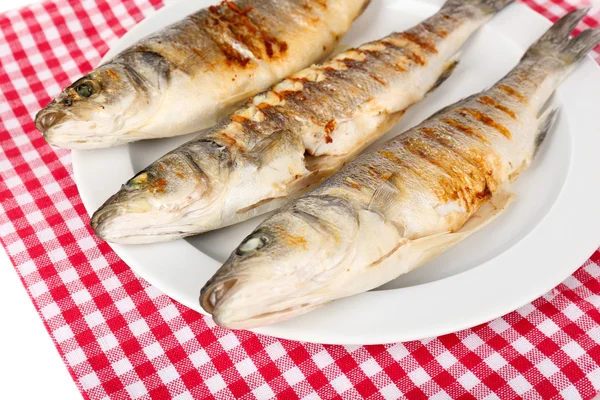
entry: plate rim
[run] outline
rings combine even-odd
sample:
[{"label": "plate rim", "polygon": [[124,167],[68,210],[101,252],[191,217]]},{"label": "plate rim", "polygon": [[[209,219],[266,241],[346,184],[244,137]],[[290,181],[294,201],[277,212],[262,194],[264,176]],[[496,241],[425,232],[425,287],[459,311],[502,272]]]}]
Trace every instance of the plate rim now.
[{"label": "plate rim", "polygon": [[[378,344],[420,339],[444,334],[475,326],[506,314],[534,300],[559,284],[581,266],[598,246],[598,242],[588,234],[586,243],[579,246],[581,256],[571,255],[569,263],[572,267],[562,267],[549,278],[544,279],[544,284],[539,283],[525,295],[513,297],[512,301],[503,301],[501,306],[490,307],[482,313],[483,307],[469,318],[464,317],[450,327],[445,323],[432,323],[429,328],[421,331],[387,333],[378,331],[367,337],[362,334],[348,333],[341,337],[335,333],[327,332],[316,333],[310,329],[299,332],[289,322],[253,329],[254,332],[281,338],[309,342],[335,344]],[[349,298],[341,299],[328,305],[332,312],[348,312],[352,302],[360,301],[372,305],[382,301],[381,296],[386,296],[388,303],[395,293],[404,293],[400,297],[424,300],[424,293],[438,290],[451,294],[450,288],[470,280],[477,281],[481,276],[492,272],[494,264],[507,260],[527,242],[533,237],[539,236],[551,218],[561,220],[560,216],[552,215],[564,210],[564,202],[575,196],[575,189],[568,190],[568,185],[573,185],[575,179],[572,174],[580,172],[582,162],[580,157],[575,157],[575,150],[594,154],[591,150],[592,144],[600,145],[600,134],[595,141],[592,133],[575,141],[571,137],[571,150],[569,168],[562,187],[554,203],[542,219],[523,238],[500,254],[466,271],[435,281],[404,288],[362,293]],[[139,254],[150,245],[127,246],[108,243],[117,255],[130,266],[133,271],[171,298],[205,315],[197,302],[192,304],[172,294],[178,291],[147,275],[143,267],[139,268]],[[178,9],[197,9],[216,2],[211,0],[198,1],[190,0],[183,0],[164,7],[146,18],[117,40],[111,43],[110,49],[102,59],[101,64],[125,47],[123,43],[142,32],[145,28],[166,14]],[[90,191],[86,188],[85,178],[80,167],[85,163],[89,150],[76,150],[71,153],[75,182],[87,213],[95,211]],[[600,66],[588,56],[570,78],[579,74],[584,67],[595,74],[595,79],[588,79],[599,88],[585,92],[588,106],[581,105],[588,110],[594,102],[588,99],[595,93],[599,93],[596,97],[600,101]],[[550,21],[525,5],[517,4],[509,7],[518,8],[536,26],[545,29],[551,25]],[[217,262],[185,241],[179,240],[160,245],[169,245],[171,251],[184,251],[184,246],[191,248],[200,262]],[[600,221],[600,208],[596,206],[594,218],[596,224],[590,223],[586,231],[591,232]],[[440,7],[443,0],[412,0]],[[569,120],[569,132],[573,133],[582,122]],[[454,304],[468,305],[468,299],[463,292],[461,299],[454,299]],[[109,149],[115,153],[123,152],[128,153],[127,146]],[[600,185],[590,190],[596,190],[596,196],[600,196]],[[380,0],[389,3],[394,3],[399,0]],[[600,161],[595,160],[596,166],[600,169]],[[581,140],[593,142],[585,145]],[[196,286],[199,294],[201,285]],[[374,311],[373,316],[380,315]],[[589,118],[593,118],[593,114],[589,114]],[[588,193],[588,197],[595,197]]]}]

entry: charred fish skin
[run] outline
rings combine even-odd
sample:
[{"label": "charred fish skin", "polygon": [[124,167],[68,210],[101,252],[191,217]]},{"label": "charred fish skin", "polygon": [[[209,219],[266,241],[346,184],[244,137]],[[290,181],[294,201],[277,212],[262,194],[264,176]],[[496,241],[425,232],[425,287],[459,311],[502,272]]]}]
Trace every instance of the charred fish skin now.
[{"label": "charred fish skin", "polygon": [[[391,34],[381,39],[341,53],[321,65],[316,65],[296,73],[264,92],[254,97],[211,130],[176,149],[145,169],[150,177],[146,185],[135,185],[136,190],[132,192],[126,184],[120,194],[108,200],[92,217],[92,225],[97,235],[106,240],[121,243],[144,243],[170,240],[227,226],[277,208],[292,197],[323,181],[393,126],[407,107],[423,98],[454,63],[455,54],[468,37],[512,0],[465,1],[451,0],[436,14],[405,32]],[[199,143],[208,142],[218,145],[224,155],[218,168],[205,164],[214,158]],[[165,176],[178,168],[176,159],[192,159],[195,168],[171,178]],[[192,194],[180,187],[197,181],[199,175],[206,184]],[[165,183],[161,191],[154,190],[157,181]]]},{"label": "charred fish skin", "polygon": [[488,223],[507,207],[512,196],[507,189],[511,181],[529,166],[555,115],[555,111],[542,111],[549,97],[574,67],[600,40],[600,29],[588,30],[573,38],[568,37],[587,10],[576,10],[562,18],[530,48],[516,67],[491,88],[441,110],[422,123],[388,142],[380,149],[363,154],[317,188],[291,202],[264,222],[247,237],[201,291],[200,303],[219,325],[236,329],[251,328],[287,319],[302,314],[333,300],[373,289],[423,264]]},{"label": "charred fish skin", "polygon": [[78,149],[109,147],[138,140],[181,135],[213,126],[251,96],[267,88],[290,74],[324,58],[332,52],[341,38],[367,6],[371,0],[236,0],[203,9],[145,38],[78,80],[68,87],[36,116],[36,125],[49,143],[59,147]]}]

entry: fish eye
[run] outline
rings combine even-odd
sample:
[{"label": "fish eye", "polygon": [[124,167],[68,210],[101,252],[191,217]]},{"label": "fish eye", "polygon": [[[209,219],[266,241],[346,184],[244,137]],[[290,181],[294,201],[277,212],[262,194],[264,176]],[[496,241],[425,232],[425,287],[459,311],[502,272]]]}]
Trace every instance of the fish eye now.
[{"label": "fish eye", "polygon": [[86,98],[90,97],[93,93],[94,92],[92,84],[88,82],[85,82],[80,84],[75,87],[75,91],[77,92],[80,97]]},{"label": "fish eye", "polygon": [[249,253],[254,252],[260,249],[269,243],[269,238],[263,234],[258,236],[253,236],[244,241],[238,248],[236,253],[239,255],[244,255]]}]

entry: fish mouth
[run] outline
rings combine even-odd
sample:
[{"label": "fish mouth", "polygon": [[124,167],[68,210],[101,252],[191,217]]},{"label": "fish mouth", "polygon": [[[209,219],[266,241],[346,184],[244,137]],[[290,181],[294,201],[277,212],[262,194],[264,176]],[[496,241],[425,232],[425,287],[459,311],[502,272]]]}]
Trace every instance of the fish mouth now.
[{"label": "fish mouth", "polygon": [[100,238],[108,242],[120,244],[142,244],[172,241],[178,239],[194,234],[198,228],[192,224],[183,224],[175,218],[172,220],[176,223],[165,222],[161,223],[150,223],[157,218],[157,213],[147,212],[135,213],[127,211],[126,208],[120,205],[114,205],[107,207],[102,207],[93,214],[91,219],[90,224],[96,235]]},{"label": "fish mouth", "polygon": [[99,135],[91,135],[81,136],[57,132],[56,129],[61,125],[56,125],[43,133],[44,137],[47,143],[58,147],[76,150],[82,150],[104,148],[111,147],[117,144],[126,143],[117,135],[109,135],[105,134]]},{"label": "fish mouth", "polygon": [[243,311],[247,311],[252,305],[254,296],[248,296],[245,294],[239,295],[244,282],[240,279],[232,278],[221,282],[213,283],[209,280],[200,293],[200,305],[207,313],[211,314],[214,321],[219,326],[231,329],[250,329],[281,322],[294,317],[314,310],[324,305],[325,303],[312,304],[308,303],[277,309],[277,307],[268,307],[262,312],[252,315],[245,316],[237,312],[234,303],[246,303]]},{"label": "fish mouth", "polygon": [[38,112],[35,118],[35,125],[37,129],[45,135],[50,129],[60,124],[63,119],[67,116],[67,113],[57,110],[42,109],[42,110]]}]

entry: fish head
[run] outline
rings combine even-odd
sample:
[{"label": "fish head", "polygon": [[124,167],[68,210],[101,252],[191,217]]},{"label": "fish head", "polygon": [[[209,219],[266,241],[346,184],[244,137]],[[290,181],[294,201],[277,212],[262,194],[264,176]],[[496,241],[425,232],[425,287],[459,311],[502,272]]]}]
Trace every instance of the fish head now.
[{"label": "fish head", "polygon": [[287,319],[318,307],[330,300],[332,285],[345,270],[346,261],[351,255],[358,227],[353,209],[341,199],[327,196],[305,196],[265,221],[237,247],[226,262],[206,284],[201,292],[200,302],[205,311],[211,313],[216,323],[221,326],[237,329],[251,328]]},{"label": "fish head", "polygon": [[161,90],[168,78],[165,71],[161,72],[151,67],[151,55],[144,59],[139,56],[129,63],[117,62],[110,62],[101,66],[76,81],[65,89],[43,109],[36,114],[35,123],[38,130],[42,132],[47,142],[60,147],[71,148],[91,148],[106,147],[136,138],[135,131],[141,127],[157,112],[162,99]]},{"label": "fish head", "polygon": [[[204,152],[204,160],[194,159],[194,155],[174,151],[164,156],[126,182],[117,193],[108,199],[92,216],[91,225],[97,236],[108,241],[118,243],[142,243],[173,240],[185,236],[196,229],[192,224],[196,219],[194,215],[205,216],[216,198],[220,193],[220,175],[223,169],[217,167],[218,160]],[[199,143],[218,152],[219,148],[211,143]]]}]

